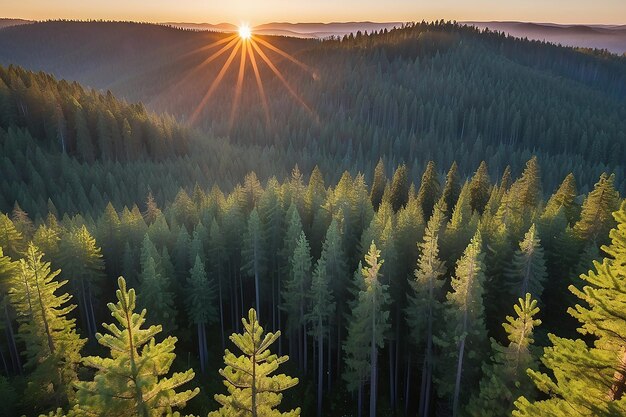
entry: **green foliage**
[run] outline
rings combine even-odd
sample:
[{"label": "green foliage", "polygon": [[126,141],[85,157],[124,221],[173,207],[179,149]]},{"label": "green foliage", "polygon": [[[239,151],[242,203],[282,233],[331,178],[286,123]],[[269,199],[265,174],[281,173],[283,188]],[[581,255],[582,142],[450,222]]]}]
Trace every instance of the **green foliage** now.
[{"label": "green foliage", "polygon": [[[390,298],[388,294],[388,286],[381,283],[379,271],[383,263],[379,258],[380,253],[373,241],[365,258],[366,265],[360,270],[359,290],[348,321],[348,335],[344,347],[346,366],[344,377],[349,390],[355,390],[367,381],[371,381],[378,376],[372,373],[375,369],[377,352],[384,347],[385,333],[390,329],[388,305]],[[376,396],[375,392],[370,394]]]},{"label": "green foliage", "polygon": [[534,223],[519,244],[519,248],[514,255],[509,269],[506,274],[511,293],[516,296],[520,297],[529,292],[534,299],[539,299],[543,292],[544,286],[544,282],[547,276],[543,249],[541,246],[536,227]]},{"label": "green foliage", "polygon": [[497,417],[510,415],[514,407],[513,402],[522,395],[529,397],[534,397],[533,383],[526,373],[527,369],[537,370],[537,362],[533,346],[534,341],[533,334],[535,327],[541,324],[541,320],[534,318],[539,312],[536,301],[527,293],[524,299],[520,298],[514,306],[516,317],[507,316],[506,321],[503,325],[508,337],[508,345],[504,346],[492,339],[492,354],[491,361],[483,364],[483,373],[478,394],[471,399],[467,409],[468,415],[478,417]]},{"label": "green foliage", "polygon": [[229,338],[243,354],[238,357],[226,349],[224,357],[225,367],[219,371],[223,378],[228,391],[228,395],[217,394],[214,399],[222,406],[219,410],[209,413],[210,417],[252,416],[267,417],[273,416],[294,417],[300,415],[300,407],[288,412],[281,412],[277,410],[282,400],[282,392],[298,384],[298,379],[290,377],[284,374],[270,375],[277,371],[280,365],[286,362],[290,358],[272,354],[269,348],[280,336],[280,332],[264,334],[264,330],[258,323],[255,309],[249,309],[248,320],[242,319],[244,330],[243,334],[233,334]]},{"label": "green foliage", "polygon": [[[423,174],[421,179],[420,186],[417,196],[417,203],[421,206],[424,216],[429,217],[432,213],[434,205],[441,196],[441,191],[436,169],[435,165],[433,161],[429,161]],[[450,193],[454,192],[450,189]]]},{"label": "green foliage", "polygon": [[626,307],[626,292],[624,288],[626,256],[626,204],[622,203],[621,209],[613,214],[618,226],[610,232],[611,244],[602,248],[607,255],[601,262],[594,262],[594,270],[580,276],[587,283],[581,290],[570,285],[570,289],[582,302],[567,311],[580,322],[579,332],[586,338],[573,340],[549,335],[552,346],[545,348],[542,362],[551,374],[534,371],[528,371],[538,389],[550,398],[532,402],[523,396],[516,403],[517,409],[514,413],[516,417],[543,415],[568,416],[574,414],[582,416],[613,416],[626,414],[626,399],[623,395],[626,385],[623,371],[626,357],[623,340],[626,334],[626,321],[621,313]]},{"label": "green foliage", "polygon": [[580,220],[574,225],[574,234],[581,240],[595,240],[602,244],[606,241],[609,231],[615,224],[611,214],[619,208],[619,192],[615,190],[614,182],[615,178],[615,174],[609,175],[603,173],[600,177],[593,190],[586,198],[582,206]]},{"label": "green foliage", "polygon": [[25,393],[29,406],[38,409],[45,409],[54,405],[62,404],[73,396],[71,385],[77,377],[77,368],[81,358],[80,351],[86,342],[76,333],[74,320],[68,317],[76,305],[68,304],[72,297],[68,293],[58,294],[58,291],[68,282],[55,279],[61,271],[50,272],[50,263],[42,260],[43,254],[31,243],[28,247],[23,258],[18,261],[17,270],[10,279],[8,287],[9,299],[16,312],[19,325],[18,337],[26,347],[23,353],[26,359],[26,366],[31,372],[29,376]]},{"label": "green foliage", "polygon": [[487,333],[484,322],[483,289],[485,277],[481,235],[478,231],[457,263],[456,272],[451,282],[452,289],[447,295],[445,306],[445,317],[446,329],[434,340],[442,352],[439,362],[436,379],[439,395],[451,400],[453,416],[459,416],[461,405],[469,394],[469,390],[461,391],[461,387],[472,386],[478,382],[479,374],[478,369],[483,357],[487,342]]},{"label": "green foliage", "polygon": [[163,330],[159,324],[145,328],[147,310],[136,313],[136,298],[134,289],[127,290],[125,281],[121,276],[118,280],[117,303],[109,303],[108,307],[115,322],[103,325],[109,333],[96,335],[99,344],[110,350],[110,357],[89,356],[83,359],[84,365],[95,369],[94,381],[83,381],[75,383],[77,390],[77,415],[102,416],[137,416],[146,417],[171,415],[173,409],[183,407],[188,401],[199,393],[199,388],[178,392],[179,388],[193,379],[195,373],[190,369],[184,372],[170,374],[170,368],[176,356],[174,350],[177,338],[170,336],[157,343],[155,337]]}]

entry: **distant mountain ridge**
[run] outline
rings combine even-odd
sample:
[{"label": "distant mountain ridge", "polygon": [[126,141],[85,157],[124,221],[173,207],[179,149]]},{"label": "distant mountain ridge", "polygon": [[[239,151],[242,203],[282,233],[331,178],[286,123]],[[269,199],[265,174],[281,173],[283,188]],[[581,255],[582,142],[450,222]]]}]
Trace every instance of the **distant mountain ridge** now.
[{"label": "distant mountain ridge", "polygon": [[22,19],[4,18],[0,18],[0,29],[7,27],[9,27],[26,24],[35,23],[35,21]]},{"label": "distant mountain ridge", "polygon": [[[337,36],[342,36],[358,32],[369,32],[402,27],[403,22],[374,22],[366,21],[364,22],[343,22],[321,23],[301,23],[275,22],[258,25],[253,27],[254,32],[262,35],[289,36],[302,38],[321,39]],[[213,31],[228,32],[235,32],[239,28],[235,25],[226,23],[215,24],[205,23],[166,22],[163,25],[184,29]]]},{"label": "distant mountain ridge", "polygon": [[[461,23],[480,28],[503,32],[516,37],[549,42],[565,46],[604,49],[617,54],[626,53],[626,25],[614,25],[592,24],[588,25],[523,22],[515,21],[466,21]],[[276,22],[258,25],[253,28],[257,34],[319,39],[348,35],[359,31],[364,32],[370,32],[401,27],[404,22],[366,22],[300,23]],[[216,24],[202,23],[166,22],[165,25],[178,28],[198,30],[232,32],[237,31],[237,26],[225,23]]]},{"label": "distant mountain ridge", "polygon": [[576,24],[572,25],[548,23],[540,23],[505,21],[493,21],[491,22],[461,22],[482,29],[488,28],[492,30],[502,32],[516,37],[549,42],[565,46],[589,48],[605,49],[613,53],[620,54],[626,53],[626,25],[584,25]]}]

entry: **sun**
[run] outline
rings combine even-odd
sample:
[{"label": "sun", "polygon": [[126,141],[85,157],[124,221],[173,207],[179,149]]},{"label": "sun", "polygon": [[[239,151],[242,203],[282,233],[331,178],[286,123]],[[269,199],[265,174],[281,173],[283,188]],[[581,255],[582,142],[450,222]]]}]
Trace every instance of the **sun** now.
[{"label": "sun", "polygon": [[252,36],[252,32],[251,28],[247,25],[241,25],[238,29],[238,33],[240,38],[244,40],[249,40]]}]

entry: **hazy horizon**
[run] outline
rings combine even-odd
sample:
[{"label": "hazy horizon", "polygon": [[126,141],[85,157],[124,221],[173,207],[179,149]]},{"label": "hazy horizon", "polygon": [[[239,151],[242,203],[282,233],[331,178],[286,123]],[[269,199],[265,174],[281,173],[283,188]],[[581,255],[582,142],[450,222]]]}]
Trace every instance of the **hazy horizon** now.
[{"label": "hazy horizon", "polygon": [[426,2],[402,0],[394,2],[393,6],[368,0],[348,0],[339,5],[327,0],[313,3],[299,1],[269,0],[262,3],[239,0],[232,0],[226,7],[222,4],[213,4],[198,0],[181,0],[175,4],[164,0],[156,0],[152,2],[125,2],[121,0],[94,0],[86,4],[77,0],[61,0],[52,3],[44,0],[34,0],[27,2],[15,2],[4,6],[4,14],[13,19],[40,20],[58,19],[79,20],[118,20],[157,23],[168,22],[203,23],[218,22],[210,24],[228,23],[235,24],[248,23],[255,26],[260,24],[277,22],[284,23],[328,23],[369,21],[374,22],[391,22],[447,20],[466,21],[519,21],[537,23],[626,25],[626,8],[621,0],[598,0],[591,11],[586,0],[557,0],[548,5],[540,0],[510,1],[505,3],[488,0],[463,1],[459,0],[444,0],[436,4]]}]

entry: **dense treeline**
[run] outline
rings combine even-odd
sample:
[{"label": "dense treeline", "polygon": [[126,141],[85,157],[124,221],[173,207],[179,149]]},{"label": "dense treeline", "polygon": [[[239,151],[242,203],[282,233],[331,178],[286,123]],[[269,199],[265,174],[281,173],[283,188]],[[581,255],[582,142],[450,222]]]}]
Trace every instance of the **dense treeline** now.
[{"label": "dense treeline", "polygon": [[116,100],[109,91],[105,96],[93,90],[86,90],[77,83],[60,82],[49,75],[27,71],[18,67],[0,68],[0,128],[17,127],[26,129],[32,137],[39,139],[45,149],[55,149],[89,163],[99,159],[125,161],[148,157],[157,160],[187,153],[189,142],[189,132],[172,119],[149,114],[141,104],[129,104]]},{"label": "dense treeline", "polygon": [[[234,126],[229,125],[237,74],[238,56],[206,106],[195,126],[244,145],[276,146],[282,149],[301,150],[337,181],[343,170],[371,172],[380,156],[390,168],[404,162],[416,181],[430,159],[445,167],[456,160],[464,176],[483,159],[499,173],[508,165],[518,174],[531,155],[537,155],[545,170],[544,185],[552,189],[569,171],[574,173],[585,191],[603,171],[615,172],[620,182],[625,178],[621,162],[626,155],[626,63],[622,57],[517,39],[445,22],[411,24],[399,29],[321,42],[262,36],[311,67],[308,72],[271,50],[265,50],[313,113],[298,104],[266,65],[257,56],[272,119],[268,126],[253,76],[245,77],[242,97]],[[178,31],[174,29],[126,23],[84,22],[49,22],[3,31],[5,46],[0,46],[0,58],[73,79],[78,79],[100,88],[111,88],[116,94],[146,103],[152,109],[170,112],[185,121],[193,113],[226,60],[228,53],[205,65],[199,65],[220,48],[203,48],[227,35]],[[126,33],[128,48],[135,56],[123,52],[117,57],[109,51],[112,33]],[[77,48],[81,52],[72,55],[75,39],[94,38],[92,48]],[[48,34],[60,32],[67,34],[53,47],[46,47]],[[41,55],[24,52],[34,48],[56,50],[56,55],[44,50]],[[300,161],[290,160],[290,167],[297,162],[304,169],[313,169]],[[248,61],[246,75],[254,71]],[[337,166],[341,167],[335,178],[333,170]]]},{"label": "dense treeline", "polygon": [[[222,406],[216,415],[233,415],[256,385],[240,373],[258,361],[269,361],[258,378],[281,378],[274,386],[290,389],[281,407],[303,415],[353,414],[369,409],[370,415],[478,415],[490,409],[494,416],[508,415],[518,397],[519,415],[535,415],[549,409],[555,415],[568,415],[561,402],[573,403],[586,415],[585,407],[594,407],[593,415],[613,415],[624,408],[620,337],[624,337],[624,320],[614,313],[623,307],[622,239],[625,211],[611,175],[603,174],[589,194],[579,195],[573,175],[568,175],[551,195],[543,188],[538,160],[532,157],[517,180],[507,171],[494,183],[485,162],[464,182],[455,163],[441,183],[434,163],[428,163],[418,187],[412,184],[405,166],[398,167],[389,179],[381,160],[368,187],[363,175],[344,174],[337,184],[327,186],[320,170],[315,168],[306,182],[297,168],[284,183],[271,178],[263,186],[253,172],[230,192],[196,187],[190,195],[182,188],[172,202],[159,206],[150,194],[145,203],[117,210],[110,203],[102,213],[57,217],[52,213],[35,223],[17,204],[10,214],[0,216],[0,272],[4,302],[2,356],[4,379],[0,387],[6,405],[30,416],[62,407],[69,414],[106,413],[107,406],[141,416],[120,399],[135,398],[131,388],[119,386],[123,378],[148,378],[138,386],[164,399],[140,405],[152,415],[162,415],[189,402],[184,411],[203,415]],[[132,333],[153,352],[154,376],[137,373],[119,353],[125,336]],[[245,356],[225,352],[226,368],[220,371],[229,390],[211,403],[210,394],[224,392],[217,382],[219,352],[231,347],[227,334],[243,333],[230,338]],[[583,376],[590,389],[607,391],[589,398],[579,395],[587,388],[570,384],[570,377],[597,365],[600,374]],[[257,405],[279,406],[282,397],[267,392]],[[567,307],[589,337],[575,341],[577,324],[567,313]],[[611,332],[593,323],[598,314],[606,314]],[[280,366],[300,381],[284,376],[268,376]],[[576,351],[579,370],[563,361]],[[259,324],[273,333],[260,344]],[[99,325],[110,321],[106,306],[122,327]],[[274,342],[278,357],[263,350]],[[201,374],[193,378],[190,364]],[[540,347],[546,347],[540,367]],[[107,403],[110,395],[122,402]]]}]

